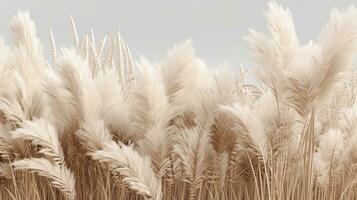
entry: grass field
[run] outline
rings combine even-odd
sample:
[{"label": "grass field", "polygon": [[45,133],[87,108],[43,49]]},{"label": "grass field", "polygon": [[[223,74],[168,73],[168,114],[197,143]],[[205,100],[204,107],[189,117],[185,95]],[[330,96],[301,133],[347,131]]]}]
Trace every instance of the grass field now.
[{"label": "grass field", "polygon": [[[244,38],[250,46],[255,66],[249,66],[249,70],[207,66],[203,60],[197,57],[190,41],[182,42],[169,51],[165,60],[159,63],[152,63],[144,58],[134,62],[128,46],[119,34],[113,34],[96,40],[91,32],[83,37],[77,36],[76,25],[72,19],[74,40],[73,47],[58,49],[50,30],[52,58],[44,58],[41,42],[36,35],[36,29],[28,13],[19,13],[9,22],[15,44],[8,47],[2,39],[0,45],[0,200],[68,199],[73,200],[145,199],[166,200],[224,199],[266,200],[307,199],[327,200],[340,199],[357,199],[357,104],[356,100],[357,78],[354,66],[357,47],[357,10],[353,7],[342,10],[332,10],[328,21],[318,37],[307,44],[301,44],[298,39],[290,10],[270,2],[265,14],[270,35],[251,30]],[[247,77],[255,79],[250,83],[245,82]]]}]

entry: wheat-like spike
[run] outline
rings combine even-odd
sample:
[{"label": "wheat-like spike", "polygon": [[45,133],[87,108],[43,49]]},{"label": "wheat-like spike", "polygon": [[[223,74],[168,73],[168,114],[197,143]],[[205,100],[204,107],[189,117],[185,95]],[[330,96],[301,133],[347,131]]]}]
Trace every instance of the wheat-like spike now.
[{"label": "wheat-like spike", "polygon": [[120,62],[119,60],[121,67],[120,66],[121,71],[121,75],[124,82],[126,85],[128,82],[128,76],[129,78],[128,71],[128,57],[125,45],[125,43],[121,35],[119,33],[118,40],[120,40],[119,47],[121,55],[120,56]]},{"label": "wheat-like spike", "polygon": [[114,49],[115,43],[114,45],[115,41],[115,37],[114,36],[110,34],[108,37],[109,37],[108,46],[104,59],[104,61],[103,68],[108,69],[106,68],[111,68],[115,65],[112,65],[112,64],[114,53],[115,47]]},{"label": "wheat-like spike", "polygon": [[98,47],[99,45],[98,57],[101,59],[106,46],[107,41],[108,37],[109,36],[103,36],[105,37],[100,40],[99,41]]},{"label": "wheat-like spike", "polygon": [[89,49],[90,37],[89,35],[85,35],[84,48],[82,54],[83,52],[83,57],[82,55],[83,60],[89,60],[90,53]]},{"label": "wheat-like spike", "polygon": [[151,162],[148,157],[144,157],[135,151],[132,146],[121,145],[121,146],[113,142],[108,143],[104,144],[104,148],[89,154],[93,159],[98,161],[109,165],[111,173],[115,175],[120,174],[123,178],[124,183],[131,189],[147,198],[157,199],[161,199],[161,184],[151,167]]},{"label": "wheat-like spike", "polygon": [[38,153],[40,153],[51,158],[55,162],[60,165],[64,165],[64,154],[61,145],[59,141],[58,135],[55,129],[49,122],[42,118],[38,119],[34,119],[33,121],[27,121],[23,122],[22,127],[17,129],[10,134],[16,139],[21,139],[30,141],[35,146],[40,146],[40,149]]},{"label": "wheat-like spike", "polygon": [[78,51],[78,53],[81,57],[83,59],[87,58],[86,57],[86,46],[88,38],[88,35],[84,35],[82,40],[81,43],[80,47]]},{"label": "wheat-like spike", "polygon": [[78,36],[77,29],[74,19],[72,15],[70,15],[71,22],[73,34],[74,34],[74,40],[76,48],[79,48],[79,40]]},{"label": "wheat-like spike", "polygon": [[90,31],[90,44],[91,42],[94,46],[93,45],[94,48],[95,53],[96,51],[95,41],[96,41],[93,29],[91,26]]},{"label": "wheat-like spike", "polygon": [[118,32],[116,38],[116,49],[117,51],[116,58],[115,62],[117,67],[118,72],[120,75],[121,80],[125,81],[124,80],[123,74],[124,70],[124,55],[125,53],[123,49],[123,42],[122,37],[120,32]]},{"label": "wheat-like spike", "polygon": [[50,41],[51,47],[52,58],[55,63],[56,61],[57,55],[57,51],[55,42],[52,30],[52,28],[49,28]]},{"label": "wheat-like spike", "polygon": [[29,159],[26,159],[14,161],[12,165],[15,171],[20,171],[18,170],[27,171],[37,174],[40,176],[48,179],[53,187],[59,190],[67,197],[74,200],[76,195],[75,188],[75,180],[73,175],[71,171],[66,167],[51,163],[49,160],[42,158],[33,158]]},{"label": "wheat-like spike", "polygon": [[91,63],[91,72],[93,77],[95,77],[97,73],[101,68],[101,64],[98,56],[96,50],[95,45],[91,42],[89,42],[90,47],[91,51],[90,51],[93,58],[93,61]]},{"label": "wheat-like spike", "polygon": [[126,60],[128,77],[128,81],[134,80],[135,76],[134,78],[134,67],[132,55],[127,43],[124,43],[124,47],[126,55]]}]

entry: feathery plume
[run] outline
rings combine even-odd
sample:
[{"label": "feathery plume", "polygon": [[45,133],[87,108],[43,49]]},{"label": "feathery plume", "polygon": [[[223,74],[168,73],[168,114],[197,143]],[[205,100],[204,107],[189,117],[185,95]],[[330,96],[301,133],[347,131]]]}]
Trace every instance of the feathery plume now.
[{"label": "feathery plume", "polygon": [[333,172],[340,163],[342,154],[345,148],[346,143],[343,137],[343,134],[338,130],[332,129],[320,136],[319,146],[315,155],[314,160],[316,171],[318,176],[317,181],[322,185],[327,184],[330,178],[331,172]]},{"label": "feathery plume", "polygon": [[113,175],[119,175],[123,177],[123,182],[131,189],[142,195],[147,198],[160,199],[161,197],[161,184],[155,175],[151,167],[151,163],[150,158],[142,156],[134,150],[132,146],[121,145],[121,146],[113,142],[109,142],[104,144],[104,148],[89,154],[93,159],[98,161],[102,163],[106,163],[109,165],[109,169]]},{"label": "feathery plume", "polygon": [[189,198],[193,200],[196,196],[197,192],[201,187],[205,179],[205,174],[209,168],[212,164],[214,157],[213,149],[209,141],[209,136],[207,130],[203,130],[196,126],[195,128],[183,130],[176,136],[176,140],[177,144],[174,147],[174,153],[179,157],[182,167],[184,175],[183,180],[190,184],[189,193]]},{"label": "feathery plume", "polygon": [[40,146],[40,149],[38,153],[42,154],[50,158],[55,162],[60,165],[64,165],[64,154],[61,145],[59,141],[58,135],[54,127],[48,122],[44,119],[40,118],[41,119],[36,119],[32,121],[27,121],[23,122],[22,127],[17,129],[11,133],[11,136],[16,139],[21,139],[30,141],[35,146]]},{"label": "feathery plume", "polygon": [[48,179],[53,187],[59,190],[67,197],[74,200],[76,195],[75,188],[75,180],[73,175],[71,171],[65,167],[57,165],[52,163],[46,159],[40,158],[33,158],[29,159],[26,159],[14,161],[12,165],[15,171],[21,170],[24,171],[28,171],[32,173],[38,174],[40,176]]}]

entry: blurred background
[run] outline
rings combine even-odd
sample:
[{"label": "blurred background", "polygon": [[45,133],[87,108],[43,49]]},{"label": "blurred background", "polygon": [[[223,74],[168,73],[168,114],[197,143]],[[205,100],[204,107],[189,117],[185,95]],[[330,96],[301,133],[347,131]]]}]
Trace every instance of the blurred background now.
[{"label": "blurred background", "polygon": [[[225,64],[231,67],[237,67],[240,63],[247,69],[253,63],[250,58],[248,46],[242,38],[250,28],[267,33],[266,23],[264,17],[264,11],[267,6],[267,0],[224,0],[220,1],[214,0],[179,0],[175,1],[159,0],[142,1],[136,0],[6,0],[1,0],[0,32],[8,44],[10,40],[9,20],[16,12],[22,10],[29,10],[32,18],[36,23],[39,36],[43,42],[45,50],[49,48],[49,26],[53,31],[57,47],[73,45],[73,36],[70,17],[68,16],[73,15],[80,36],[89,32],[92,27],[96,38],[101,37],[108,33],[120,31],[129,45],[135,59],[143,56],[154,62],[160,62],[165,56],[167,51],[177,43],[187,39],[191,39],[199,57],[203,58],[209,66],[214,66]],[[294,18],[297,32],[302,43],[306,42],[310,39],[315,39],[328,18],[330,10],[334,7],[345,8],[357,1],[354,0],[278,0],[279,3],[290,8]],[[45,51],[45,55],[49,57],[49,51]]]}]

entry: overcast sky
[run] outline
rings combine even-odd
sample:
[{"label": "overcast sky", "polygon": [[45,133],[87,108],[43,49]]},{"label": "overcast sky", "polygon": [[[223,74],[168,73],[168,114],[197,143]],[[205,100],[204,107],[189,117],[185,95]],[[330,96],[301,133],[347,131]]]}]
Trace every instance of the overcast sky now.
[{"label": "overcast sky", "polygon": [[[48,27],[52,27],[56,41],[58,46],[69,46],[72,42],[72,33],[69,15],[72,14],[77,24],[80,35],[89,31],[92,26],[96,36],[102,36],[110,32],[120,31],[128,43],[135,59],[144,56],[154,62],[160,61],[165,55],[167,50],[175,44],[188,38],[192,39],[198,55],[207,61],[208,65],[213,66],[219,64],[226,63],[230,66],[237,66],[241,63],[248,68],[251,62],[247,45],[242,38],[250,28],[265,32],[267,31],[263,13],[266,8],[266,0],[178,0],[174,1],[162,0],[64,0],[1,0],[0,15],[0,32],[7,40],[9,36],[8,20],[19,10],[29,10],[32,18],[36,23],[39,37],[44,41],[45,49],[48,49]],[[329,11],[335,6],[343,8],[353,4],[357,4],[357,0],[278,0],[282,5],[290,7],[294,17],[298,34],[302,42],[315,38],[328,18]]]}]

